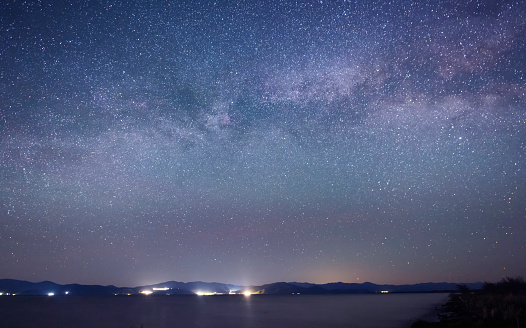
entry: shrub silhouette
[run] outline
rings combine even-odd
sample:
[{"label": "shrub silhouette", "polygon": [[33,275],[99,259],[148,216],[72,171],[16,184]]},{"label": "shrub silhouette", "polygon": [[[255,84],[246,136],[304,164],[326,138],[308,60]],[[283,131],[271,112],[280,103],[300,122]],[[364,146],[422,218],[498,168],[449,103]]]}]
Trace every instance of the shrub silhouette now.
[{"label": "shrub silhouette", "polygon": [[477,291],[471,291],[466,287],[461,285],[457,286],[457,292],[451,294],[448,302],[443,306],[439,315],[441,322],[437,323],[426,323],[419,321],[412,326],[413,328],[422,327],[434,327],[438,328],[457,327],[466,327],[489,328],[497,327],[502,328],[515,328],[526,327],[526,281],[521,277],[507,277],[496,283],[485,282],[482,289]]}]

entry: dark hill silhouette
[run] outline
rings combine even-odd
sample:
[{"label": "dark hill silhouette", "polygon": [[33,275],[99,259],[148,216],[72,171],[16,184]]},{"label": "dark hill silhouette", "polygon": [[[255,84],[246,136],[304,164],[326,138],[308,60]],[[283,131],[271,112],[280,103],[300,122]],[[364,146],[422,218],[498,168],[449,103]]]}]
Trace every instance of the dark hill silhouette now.
[{"label": "dark hill silhouette", "polygon": [[265,285],[252,287],[251,290],[257,293],[262,294],[326,294],[328,291],[317,285],[314,285],[306,287],[299,286],[295,284],[291,283],[281,282],[276,283],[268,284]]},{"label": "dark hill silhouette", "polygon": [[[398,293],[452,291],[457,288],[457,283],[426,283],[411,285],[379,285],[368,282],[360,284],[339,282],[324,284],[320,284],[289,282],[280,282],[256,286],[241,286],[229,284],[204,282],[200,281],[186,283],[182,282],[172,281],[152,285],[133,287],[125,287],[72,284],[62,285],[47,281],[37,283],[11,279],[0,279],[0,292],[23,295],[48,295],[48,293],[55,293],[55,295],[63,295],[67,293],[71,295],[103,295],[126,294],[137,294],[145,290],[153,291],[157,294],[184,295],[194,295],[199,291],[209,293],[227,294],[231,291],[241,292],[248,290],[262,294],[341,294],[364,293],[378,293],[382,291],[396,292]],[[474,290],[482,288],[482,283],[464,284],[469,288]],[[153,288],[168,288],[157,291]]]}]

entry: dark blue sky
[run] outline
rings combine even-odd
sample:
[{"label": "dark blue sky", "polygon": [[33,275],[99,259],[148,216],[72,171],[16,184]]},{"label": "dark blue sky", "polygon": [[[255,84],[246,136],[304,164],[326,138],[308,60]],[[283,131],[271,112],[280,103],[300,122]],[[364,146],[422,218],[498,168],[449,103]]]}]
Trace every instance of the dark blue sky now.
[{"label": "dark blue sky", "polygon": [[526,273],[526,226],[526,5],[521,1],[349,1],[84,1],[4,1],[0,6],[0,155],[0,278],[97,284],[136,285],[172,280],[256,284],[276,281],[410,283],[433,281],[465,282],[489,280]]}]

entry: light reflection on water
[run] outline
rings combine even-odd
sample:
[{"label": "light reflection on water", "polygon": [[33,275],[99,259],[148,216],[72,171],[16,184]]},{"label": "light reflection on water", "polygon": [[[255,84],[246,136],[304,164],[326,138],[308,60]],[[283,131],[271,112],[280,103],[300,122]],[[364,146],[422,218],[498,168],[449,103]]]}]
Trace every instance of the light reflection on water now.
[{"label": "light reflection on water", "polygon": [[409,327],[412,322],[432,314],[435,305],[445,302],[448,294],[391,294],[385,295],[255,295],[248,297],[240,295],[210,296],[154,296],[76,297],[72,296],[52,297],[0,297],[0,326],[16,328],[21,327],[37,327],[41,328],[62,327],[91,328],[96,327],[153,328],[176,327],[249,327],[253,328],[266,327],[300,327],[304,328],[315,327],[393,328],[400,327]]}]

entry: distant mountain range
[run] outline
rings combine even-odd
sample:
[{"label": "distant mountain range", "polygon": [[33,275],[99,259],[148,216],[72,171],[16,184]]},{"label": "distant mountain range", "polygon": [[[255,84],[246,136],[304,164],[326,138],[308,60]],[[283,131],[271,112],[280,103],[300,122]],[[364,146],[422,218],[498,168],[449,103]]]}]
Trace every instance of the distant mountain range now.
[{"label": "distant mountain range", "polygon": [[[453,291],[457,289],[458,284],[452,283],[424,283],[409,285],[378,285],[370,282],[360,283],[345,283],[341,282],[321,284],[290,282],[280,282],[256,286],[243,286],[219,283],[211,283],[198,281],[189,283],[170,281],[153,285],[133,287],[125,287],[71,284],[63,285],[48,281],[35,283],[31,282],[11,279],[0,279],[0,293],[6,294],[27,295],[127,295],[146,293],[151,294],[174,295],[217,294],[239,294],[243,293],[280,295],[291,294],[358,294],[387,292],[392,293],[413,293]],[[482,282],[462,284],[471,289],[482,289]]]}]

